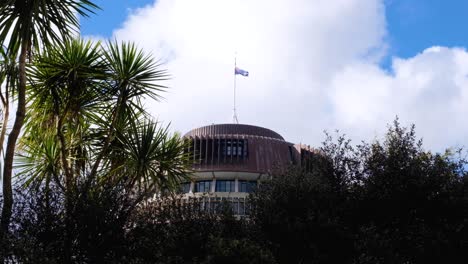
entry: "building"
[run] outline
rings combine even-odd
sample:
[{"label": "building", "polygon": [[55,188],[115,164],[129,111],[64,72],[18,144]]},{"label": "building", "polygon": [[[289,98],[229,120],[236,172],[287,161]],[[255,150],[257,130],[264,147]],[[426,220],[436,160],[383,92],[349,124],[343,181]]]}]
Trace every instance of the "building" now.
[{"label": "building", "polygon": [[300,164],[304,162],[304,158],[311,153],[302,145],[295,145],[287,141],[280,135],[272,130],[256,126],[241,124],[215,124],[194,129],[185,134],[184,138],[188,143],[189,148],[186,150],[189,154],[192,162],[194,171],[191,182],[182,183],[181,190],[185,199],[198,199],[206,209],[216,211],[219,205],[224,201],[230,203],[235,215],[247,215],[249,210],[246,200],[247,196],[260,184],[261,180],[268,179],[273,170],[283,170],[292,164]]}]

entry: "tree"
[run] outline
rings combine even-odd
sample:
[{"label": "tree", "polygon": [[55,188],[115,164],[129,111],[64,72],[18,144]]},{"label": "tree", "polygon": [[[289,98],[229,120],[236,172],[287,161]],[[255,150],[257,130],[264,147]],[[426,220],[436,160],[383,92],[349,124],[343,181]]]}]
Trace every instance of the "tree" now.
[{"label": "tree", "polygon": [[388,130],[384,140],[363,145],[361,151],[362,168],[360,185],[353,188],[356,194],[355,221],[360,226],[355,226],[360,254],[358,263],[439,263],[443,262],[462,263],[466,261],[466,245],[468,238],[466,222],[468,218],[466,194],[466,161],[461,157],[457,157],[457,151],[448,150],[443,154],[434,153],[424,150],[422,140],[417,140],[414,125],[409,128],[402,127],[396,119],[394,123]]},{"label": "tree", "polygon": [[301,161],[308,164],[307,171],[303,168],[292,168],[285,172],[273,173],[272,180],[263,182],[252,198],[252,221],[279,263],[465,263],[467,256],[468,228],[467,163],[460,151],[447,150],[443,155],[424,150],[422,140],[417,139],[414,126],[407,128],[401,126],[397,119],[389,128],[383,140],[353,146],[343,135],[334,140],[329,134],[321,147],[309,160]]},{"label": "tree", "polygon": [[12,183],[13,161],[17,140],[24,122],[26,111],[26,95],[27,77],[26,72],[27,56],[31,57],[32,53],[37,51],[41,45],[47,46],[51,43],[60,41],[65,37],[70,36],[78,26],[78,21],[77,14],[85,16],[98,6],[87,0],[5,0],[0,3],[0,45],[4,45],[9,37],[7,52],[9,58],[14,58],[19,55],[18,87],[16,87],[17,99],[17,108],[15,120],[9,135],[6,147],[3,171],[3,189],[4,201],[2,211],[0,236],[8,233],[11,214],[13,204]]},{"label": "tree", "polygon": [[129,190],[134,191],[137,184],[141,191],[154,192],[155,188],[172,190],[187,172],[185,156],[183,152],[183,144],[178,135],[170,136],[167,128],[163,128],[150,119],[141,101],[146,97],[156,99],[160,98],[159,93],[166,88],[158,83],[168,78],[166,72],[159,69],[160,65],[133,45],[125,43],[120,44],[108,43],[105,47],[80,40],[68,40],[38,55],[31,69],[30,108],[28,115],[25,134],[21,143],[22,158],[19,165],[26,178],[26,183],[47,181],[53,179],[67,191],[72,191],[77,181],[126,181]]},{"label": "tree", "polygon": [[[125,195],[133,198],[129,211],[162,190],[173,191],[189,173],[184,143],[177,134],[171,135],[168,129],[151,120],[142,103],[145,97],[157,99],[165,88],[159,83],[167,78],[167,74],[151,56],[146,55],[133,44],[121,43],[109,43],[103,47],[100,43],[87,42],[77,39],[70,39],[49,48],[36,55],[29,70],[30,81],[31,85],[28,91],[29,108],[27,114],[25,130],[19,149],[21,155],[17,163],[21,181],[29,188],[42,188],[45,193],[45,205],[51,195],[50,186],[55,186],[63,191],[65,202],[65,219],[66,243],[64,248],[72,250],[75,219],[83,217],[76,213],[76,208],[89,207],[90,197],[99,197],[106,190],[119,190]],[[71,251],[65,259],[70,261]]]},{"label": "tree", "polygon": [[318,165],[325,165],[318,156],[313,163],[314,171],[306,172],[299,168],[292,167],[288,171],[275,174],[271,181],[262,182],[258,190],[252,195],[251,200],[253,209],[251,217],[254,224],[262,235],[271,245],[270,251],[274,253],[278,263],[350,263],[353,249],[352,235],[347,228],[344,217],[347,204],[339,198],[343,195],[337,191],[329,175],[320,173],[324,170],[319,169]]}]

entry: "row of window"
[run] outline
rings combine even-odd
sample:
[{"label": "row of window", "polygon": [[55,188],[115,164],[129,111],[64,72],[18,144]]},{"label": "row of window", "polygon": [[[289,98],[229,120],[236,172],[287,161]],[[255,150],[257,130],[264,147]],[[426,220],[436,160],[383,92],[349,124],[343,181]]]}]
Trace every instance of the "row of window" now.
[{"label": "row of window", "polygon": [[[236,182],[233,180],[216,180],[215,192],[235,192],[235,188]],[[250,193],[254,191],[257,185],[256,181],[238,181],[239,185],[238,188],[238,192]],[[211,192],[211,187],[212,181],[197,181],[194,185],[194,190],[191,192]],[[189,193],[190,191],[191,183],[182,183],[180,186],[180,193]]]},{"label": "row of window", "polygon": [[225,144],[224,146],[223,144],[222,153],[223,155],[232,156],[230,155],[237,156],[247,156],[247,147],[246,143],[244,146],[244,140],[236,140],[238,141],[232,140],[227,140]]},{"label": "row of window", "polygon": [[214,164],[231,163],[235,161],[242,161],[248,158],[248,141],[245,139],[200,139],[191,139],[189,145],[185,151],[192,154],[188,157],[196,164]]}]

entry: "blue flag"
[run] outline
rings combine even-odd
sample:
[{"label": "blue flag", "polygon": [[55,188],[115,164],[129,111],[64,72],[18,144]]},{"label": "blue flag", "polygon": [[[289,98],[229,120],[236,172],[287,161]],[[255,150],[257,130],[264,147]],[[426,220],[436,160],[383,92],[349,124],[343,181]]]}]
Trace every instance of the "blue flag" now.
[{"label": "blue flag", "polygon": [[237,67],[235,67],[235,75],[239,75],[237,74],[247,77],[249,76],[249,72],[245,70],[241,69]]}]

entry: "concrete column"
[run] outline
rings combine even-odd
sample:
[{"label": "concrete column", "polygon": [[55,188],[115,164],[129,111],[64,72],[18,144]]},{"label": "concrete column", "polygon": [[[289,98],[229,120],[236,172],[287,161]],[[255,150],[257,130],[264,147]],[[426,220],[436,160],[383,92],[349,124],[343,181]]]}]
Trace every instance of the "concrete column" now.
[{"label": "concrete column", "polygon": [[216,189],[216,178],[213,178],[211,185],[211,192],[213,192],[214,193]]},{"label": "concrete column", "polygon": [[239,182],[237,176],[235,179],[235,192],[239,192]]},{"label": "concrete column", "polygon": [[191,180],[189,193],[194,193],[195,183],[196,182],[192,181]]}]

